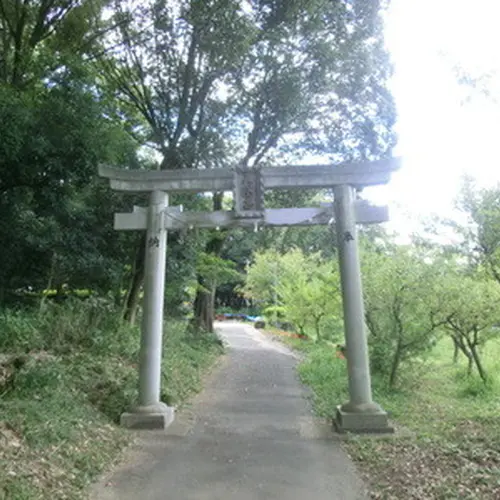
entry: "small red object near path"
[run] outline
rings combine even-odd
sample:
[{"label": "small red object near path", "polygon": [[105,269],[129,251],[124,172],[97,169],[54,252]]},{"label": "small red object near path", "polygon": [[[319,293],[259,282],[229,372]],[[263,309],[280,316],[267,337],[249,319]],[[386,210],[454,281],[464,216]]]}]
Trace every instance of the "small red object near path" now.
[{"label": "small red object near path", "polygon": [[342,345],[338,344],[337,347],[336,353],[336,357],[340,359],[346,359],[346,347]]}]

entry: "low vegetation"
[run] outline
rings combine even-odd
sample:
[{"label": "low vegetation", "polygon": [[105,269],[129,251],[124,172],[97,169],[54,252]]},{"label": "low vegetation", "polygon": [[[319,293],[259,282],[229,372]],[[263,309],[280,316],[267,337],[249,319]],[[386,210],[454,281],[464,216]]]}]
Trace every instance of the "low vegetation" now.
[{"label": "low vegetation", "polygon": [[[342,443],[357,465],[368,486],[371,498],[389,500],[420,499],[497,499],[500,495],[500,418],[498,411],[498,400],[500,396],[500,376],[491,377],[486,386],[478,375],[471,376],[468,372],[468,360],[464,357],[453,363],[453,344],[450,338],[442,338],[425,359],[412,364],[397,388],[388,389],[385,379],[374,375],[374,399],[388,411],[397,431],[394,436],[381,437],[352,436]],[[305,354],[299,369],[301,380],[312,388],[314,409],[319,416],[331,419],[338,404],[348,399],[346,361],[338,354],[335,345],[282,336],[283,341]],[[484,363],[490,373],[500,373],[500,342],[495,341],[484,355]]]},{"label": "low vegetation", "polygon": [[[0,468],[0,498],[17,500],[42,498],[73,499],[85,496],[85,488],[120,455],[120,451],[131,442],[131,435],[116,425],[121,412],[136,399],[139,328],[124,325],[118,312],[107,301],[91,298],[85,301],[78,300],[61,305],[46,302],[41,311],[3,311],[0,316]],[[222,350],[220,342],[212,334],[196,335],[188,333],[182,321],[166,321],[163,392],[162,399],[170,404],[178,406],[191,394],[200,389],[201,376]]]}]

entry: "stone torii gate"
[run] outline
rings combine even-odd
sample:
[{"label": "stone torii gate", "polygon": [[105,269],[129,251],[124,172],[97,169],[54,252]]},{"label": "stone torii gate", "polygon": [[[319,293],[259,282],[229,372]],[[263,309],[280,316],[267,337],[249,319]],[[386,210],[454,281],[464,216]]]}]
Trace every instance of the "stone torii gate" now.
[{"label": "stone torii gate", "polygon": [[[139,396],[137,405],[121,416],[121,425],[132,428],[165,428],[174,420],[174,410],[160,401],[163,316],[165,267],[168,230],[194,227],[215,228],[274,226],[293,226],[335,223],[338,241],[348,375],[349,402],[338,406],[335,421],[337,429],[342,432],[391,432],[386,412],[372,400],[372,395],[357,238],[356,224],[380,223],[388,220],[388,209],[356,199],[356,190],[368,186],[389,183],[391,173],[399,168],[399,159],[392,159],[342,165],[308,165],[262,168],[246,168],[197,170],[193,169],[153,171],[115,169],[103,166],[99,167],[99,176],[110,179],[110,187],[114,190],[131,193],[149,193],[149,208],[135,207],[132,213],[116,213],[114,225],[116,230],[146,230],[145,274],[139,369]],[[333,188],[334,203],[315,208],[264,209],[264,191],[274,189],[302,189]],[[185,192],[217,192],[232,191],[234,196],[234,209],[230,211],[198,212],[183,212],[181,207],[168,207],[168,193]]]}]

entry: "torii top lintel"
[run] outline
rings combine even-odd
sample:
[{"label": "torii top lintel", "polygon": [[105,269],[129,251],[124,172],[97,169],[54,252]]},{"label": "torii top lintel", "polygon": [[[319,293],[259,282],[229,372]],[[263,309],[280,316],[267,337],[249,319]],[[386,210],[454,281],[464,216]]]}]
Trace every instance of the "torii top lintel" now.
[{"label": "torii top lintel", "polygon": [[[391,174],[400,167],[400,158],[390,158],[384,160],[336,165],[295,165],[279,167],[264,167],[259,170],[263,189],[288,189],[329,188],[339,185],[349,185],[357,187],[385,184],[389,182]],[[234,190],[235,169],[203,169],[161,170],[154,171],[117,169],[105,166],[99,166],[99,176],[110,179],[110,187],[114,190],[133,193],[159,191],[172,192],[209,192],[230,191]]]}]

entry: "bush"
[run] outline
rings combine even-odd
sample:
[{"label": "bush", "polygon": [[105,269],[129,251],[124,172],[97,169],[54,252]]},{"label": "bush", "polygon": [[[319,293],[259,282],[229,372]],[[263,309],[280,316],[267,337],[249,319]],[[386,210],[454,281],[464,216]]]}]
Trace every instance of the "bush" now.
[{"label": "bush", "polygon": [[43,336],[38,323],[36,315],[30,312],[19,310],[5,310],[0,313],[0,352],[27,352],[32,349],[37,350],[43,349],[44,343]]},{"label": "bush", "polygon": [[331,417],[335,414],[336,408],[339,404],[348,402],[347,369],[345,360],[337,357],[336,350],[323,344],[320,344],[309,350],[307,358],[299,367],[299,374],[302,382],[310,386],[313,391],[313,402],[316,413],[323,417]]},{"label": "bush", "polygon": [[194,333],[186,329],[185,325],[180,322],[166,322],[166,334],[164,338],[164,346],[162,396],[163,401],[171,405],[177,405],[194,393],[201,389],[202,379],[202,374],[213,359],[223,351],[223,347],[219,338],[214,333]]},{"label": "bush", "polygon": [[472,376],[464,370],[458,370],[455,378],[458,382],[459,392],[459,396],[467,398],[472,397],[485,398],[489,398],[497,393],[497,385],[495,379],[489,378],[484,382],[479,376]]},{"label": "bush", "polygon": [[[0,437],[9,436],[13,445],[0,448],[0,462],[7,465],[0,468],[0,498],[81,498],[83,490],[117,455],[130,438],[124,431],[110,424],[117,421],[121,413],[137,399],[139,331],[122,323],[119,312],[106,301],[93,298],[85,301],[69,301],[62,305],[49,303],[40,311],[4,311],[0,316],[0,328],[3,334],[0,339]],[[165,324],[163,371],[164,376],[162,399],[168,403],[179,405],[190,395],[201,388],[203,373],[222,350],[221,341],[213,334],[188,334],[185,323],[168,319]]]},{"label": "bush", "polygon": [[133,327],[121,321],[121,311],[117,310],[113,304],[106,299],[91,296],[87,301],[75,298],[69,299],[63,304],[52,302],[46,303],[41,310],[28,309],[15,311],[5,310],[0,316],[0,330],[2,334],[0,341],[0,352],[24,352],[45,350],[61,354],[65,354],[82,350],[100,353],[105,351],[124,356],[133,356],[137,353],[139,345],[139,335],[137,327]]},{"label": "bush", "polygon": [[117,423],[122,412],[137,399],[137,368],[135,359],[124,359],[112,354],[106,354],[99,356],[89,353],[80,353],[67,358],[66,363],[66,368],[71,378],[73,387],[77,388],[96,409],[103,414],[111,421]]}]

